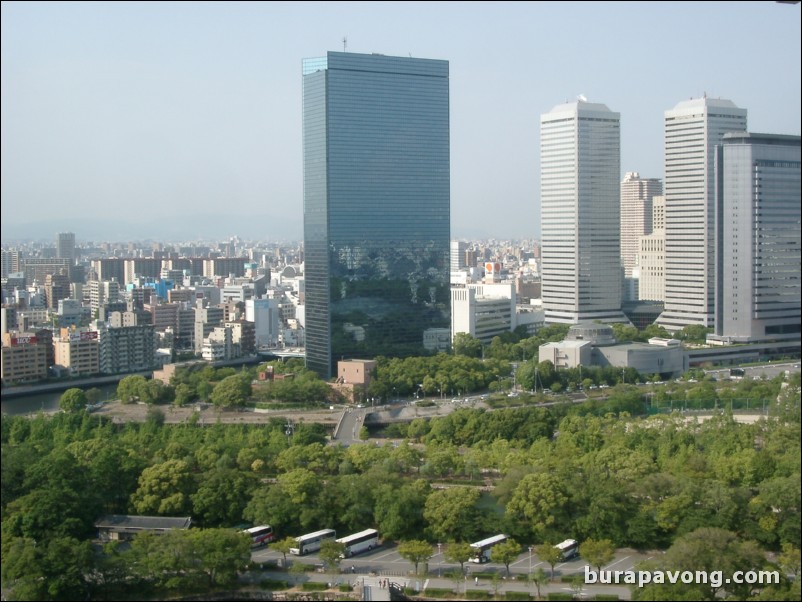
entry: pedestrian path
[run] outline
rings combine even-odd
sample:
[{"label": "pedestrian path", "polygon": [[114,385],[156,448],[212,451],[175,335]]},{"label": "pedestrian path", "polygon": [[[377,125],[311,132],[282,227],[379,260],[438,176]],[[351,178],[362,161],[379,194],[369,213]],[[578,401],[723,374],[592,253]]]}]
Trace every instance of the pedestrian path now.
[{"label": "pedestrian path", "polygon": [[403,588],[406,584],[392,583],[388,578],[367,576],[362,579],[363,585],[363,589],[362,600],[369,601],[391,601],[391,585],[397,586]]}]

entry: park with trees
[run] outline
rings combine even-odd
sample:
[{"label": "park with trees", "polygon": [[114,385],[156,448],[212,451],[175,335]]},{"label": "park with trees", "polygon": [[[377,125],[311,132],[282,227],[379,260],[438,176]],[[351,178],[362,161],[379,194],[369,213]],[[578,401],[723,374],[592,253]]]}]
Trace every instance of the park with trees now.
[{"label": "park with trees", "polygon": [[[499,551],[501,561],[512,559],[515,545],[534,547],[555,574],[548,554],[554,543],[571,537],[581,542],[581,555],[595,568],[605,565],[611,548],[664,549],[659,567],[681,569],[688,558],[709,556],[743,570],[780,566],[784,575],[799,574],[800,524],[800,375],[729,383],[675,382],[648,389],[614,380],[617,376],[590,373],[586,378],[612,379],[604,396],[581,403],[541,403],[537,396],[518,407],[462,407],[444,416],[422,418],[371,432],[371,440],[346,447],[331,444],[326,426],[300,421],[289,435],[280,417],[261,424],[202,424],[195,420],[166,425],[155,412],[144,422],[117,424],[86,409],[87,396],[67,390],[59,414],[2,417],[2,582],[9,599],[119,599],[136,590],[143,599],[232,586],[250,563],[248,538],[238,533],[243,524],[271,524],[280,540],[327,526],[343,534],[374,527],[414,565],[424,565],[435,542],[442,542],[453,561],[464,565],[466,544],[496,533],[507,533],[513,543]],[[134,376],[121,380],[117,395],[123,403],[161,404],[209,400],[223,412],[261,399],[286,404],[331,403],[314,377],[290,361],[275,368],[297,375],[256,391],[256,371],[200,367],[179,371],[169,385]],[[379,359],[373,394],[387,399],[413,395],[420,386],[433,397],[452,385],[462,392],[489,390],[511,373],[510,358],[491,356],[520,343],[501,341],[484,361],[464,355],[439,355],[422,358]],[[95,546],[95,521],[104,514],[192,516],[194,529],[167,537],[137,536],[130,546]],[[705,599],[733,595],[741,599],[799,599],[799,581],[784,579],[780,585],[723,592],[682,587],[633,592],[635,597]],[[766,416],[752,425],[736,422],[726,403],[745,397],[766,405]],[[714,400],[722,411],[702,422],[678,412],[653,413],[681,399],[686,405]],[[573,378],[567,370],[553,375],[534,355],[517,366],[536,365],[539,378]],[[539,589],[545,583],[542,571],[529,579]],[[337,566],[333,550],[327,564]]]}]

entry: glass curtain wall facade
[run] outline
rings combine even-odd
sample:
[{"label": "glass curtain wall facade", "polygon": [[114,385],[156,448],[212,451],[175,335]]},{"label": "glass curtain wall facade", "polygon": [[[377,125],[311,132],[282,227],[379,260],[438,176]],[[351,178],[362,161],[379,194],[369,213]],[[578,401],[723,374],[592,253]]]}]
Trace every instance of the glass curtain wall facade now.
[{"label": "glass curtain wall facade", "polygon": [[628,322],[621,309],[620,226],[620,114],[609,110],[605,105],[579,101],[558,106],[541,117],[541,168],[542,296],[546,322],[575,324],[581,321]]},{"label": "glass curtain wall facade", "polygon": [[756,342],[774,340],[798,340],[800,336],[800,314],[802,310],[801,237],[800,136],[733,133],[724,136],[722,144],[716,148],[716,293],[715,338],[731,342]]},{"label": "glass curtain wall facade", "polygon": [[449,71],[448,61],[337,52],[329,52],[326,57],[303,61],[304,230],[305,247],[306,365],[325,379],[336,373],[335,364],[341,359],[424,354],[424,333],[431,328],[450,328],[449,266],[450,232]]},{"label": "glass curtain wall facade", "polygon": [[665,309],[656,322],[672,333],[690,325],[712,327],[714,322],[715,263],[714,257],[714,151],[726,132],[746,132],[747,110],[739,108],[729,100],[704,98],[681,102],[673,109],[665,112],[665,166],[664,193],[666,201],[665,280]]}]

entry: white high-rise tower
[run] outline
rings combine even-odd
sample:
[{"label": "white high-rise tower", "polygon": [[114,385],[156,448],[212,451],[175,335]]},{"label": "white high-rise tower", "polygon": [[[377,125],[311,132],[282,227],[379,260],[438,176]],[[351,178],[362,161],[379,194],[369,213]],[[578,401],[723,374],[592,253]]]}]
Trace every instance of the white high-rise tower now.
[{"label": "white high-rise tower", "polygon": [[546,323],[576,323],[582,321],[627,322],[621,310],[620,224],[620,115],[604,105],[579,101],[558,106],[541,116],[541,217],[542,239],[542,296]]},{"label": "white high-rise tower", "polygon": [[655,178],[641,178],[638,172],[627,172],[621,184],[621,210],[620,225],[621,263],[626,278],[631,277],[633,269],[637,263],[639,247],[639,238],[651,234],[652,230],[653,197],[662,194],[662,184],[660,180]]},{"label": "white high-rise tower", "polygon": [[689,325],[714,326],[714,152],[716,144],[720,144],[725,133],[746,131],[748,110],[739,108],[729,100],[704,98],[681,102],[673,109],[665,112],[665,167],[664,190],[666,208],[665,277],[665,308],[657,322],[670,331],[677,331]]}]

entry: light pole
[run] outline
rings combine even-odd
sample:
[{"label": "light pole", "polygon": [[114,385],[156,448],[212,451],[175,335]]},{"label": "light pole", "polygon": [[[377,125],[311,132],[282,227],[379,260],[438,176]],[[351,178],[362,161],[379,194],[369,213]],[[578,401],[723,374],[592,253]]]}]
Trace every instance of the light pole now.
[{"label": "light pole", "polygon": [[529,556],[529,570],[528,574],[531,575],[532,571],[532,556],[533,546],[529,546],[528,548]]},{"label": "light pole", "polygon": [[442,561],[441,549],[442,551],[442,543],[437,543],[438,552],[439,560],[438,573],[438,577],[442,576],[441,575]]},{"label": "light pole", "polygon": [[285,426],[285,433],[287,436],[288,440],[288,444],[291,444],[291,438],[293,433],[294,427],[294,426],[289,418],[288,417],[287,423]]}]

